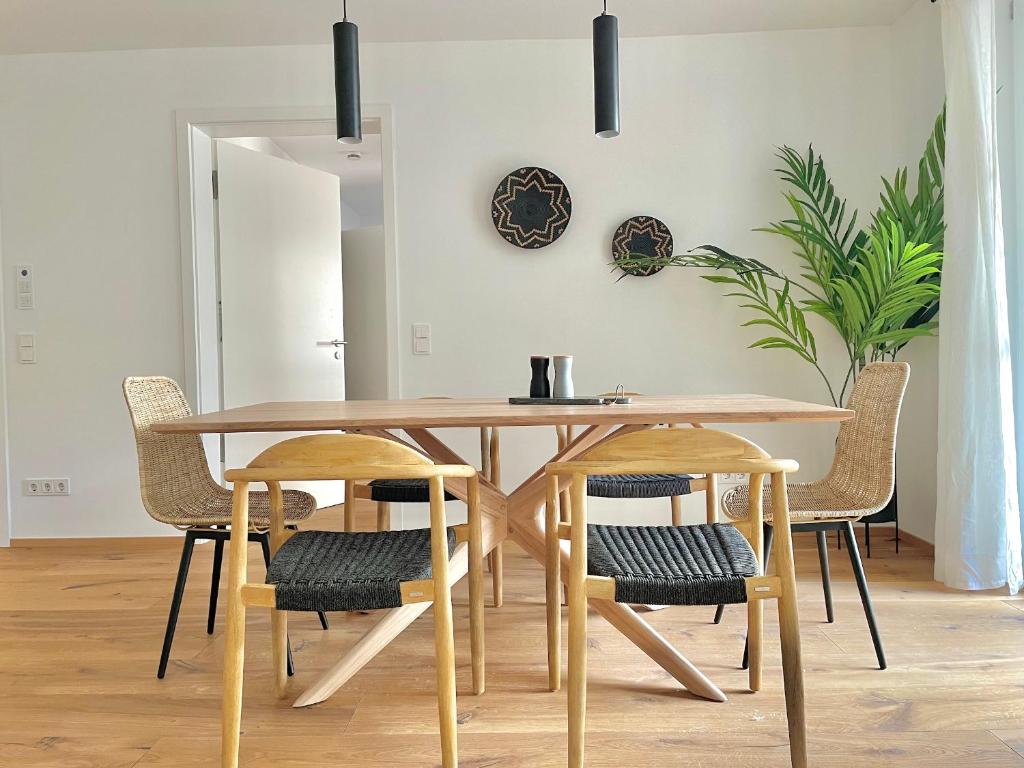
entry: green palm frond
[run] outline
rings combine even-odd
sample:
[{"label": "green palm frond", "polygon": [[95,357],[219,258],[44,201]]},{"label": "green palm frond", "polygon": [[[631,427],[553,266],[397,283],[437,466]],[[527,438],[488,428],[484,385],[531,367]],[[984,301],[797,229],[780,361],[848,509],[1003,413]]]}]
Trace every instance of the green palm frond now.
[{"label": "green palm frond", "polygon": [[913,338],[932,334],[933,326],[928,323],[908,328],[910,318],[937,299],[940,287],[931,279],[940,273],[942,255],[930,245],[910,242],[900,224],[894,221],[889,228],[872,233],[860,259],[855,262],[849,275],[833,280],[833,288],[842,301],[841,321],[844,335],[854,361],[879,359],[893,347],[901,346]]},{"label": "green palm frond", "polygon": [[[941,253],[944,249],[945,222],[944,217],[944,176],[946,113],[945,107],[937,118],[918,167],[917,189],[912,200],[907,193],[908,172],[906,168],[899,170],[892,182],[883,178],[884,191],[881,197],[881,208],[873,215],[871,231],[875,235],[884,232],[892,222],[898,222],[911,242],[931,244],[934,250]],[[906,324],[908,328],[931,325],[939,309],[939,297],[936,289],[934,299],[909,318]],[[923,279],[937,288],[941,282],[941,260],[939,270]],[[889,354],[897,352],[907,341],[888,345]]]},{"label": "green palm frond", "polygon": [[786,198],[796,217],[776,222],[761,230],[789,238],[798,244],[798,254],[818,280],[826,281],[838,273],[844,272],[848,261],[856,255],[866,239],[861,231],[856,228],[858,214],[856,210],[849,212],[847,201],[838,195],[825,167],[823,158],[810,145],[805,156],[787,145],[778,149],[777,156],[785,166],[775,169],[783,181],[793,188],[793,192],[786,193]]}]

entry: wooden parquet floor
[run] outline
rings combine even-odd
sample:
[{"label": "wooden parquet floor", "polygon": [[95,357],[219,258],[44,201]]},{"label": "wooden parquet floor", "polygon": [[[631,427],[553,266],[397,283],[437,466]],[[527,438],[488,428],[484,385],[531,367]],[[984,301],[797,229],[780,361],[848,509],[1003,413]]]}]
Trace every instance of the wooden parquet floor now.
[{"label": "wooden parquet floor", "polygon": [[[0,765],[62,768],[211,767],[218,763],[224,605],[215,636],[204,632],[213,546],[197,547],[167,678],[159,682],[154,674],[181,542],[170,539],[24,542],[0,553]],[[1024,766],[1024,601],[1002,595],[954,593],[933,582],[929,554],[905,545],[899,557],[879,531],[867,567],[891,668],[877,669],[846,554],[832,551],[837,622],[825,624],[813,535],[797,536],[811,762],[822,768],[897,766]],[[775,768],[789,765],[776,623],[772,603],[767,604],[765,688],[758,695],[746,692],[746,674],[739,669],[745,611],[732,607],[721,626],[711,624],[713,609],[671,608],[646,617],[728,693],[728,703],[708,703],[691,696],[597,616],[591,618],[587,765],[596,768],[695,766],[702,768]],[[430,614],[425,615],[328,702],[302,710],[274,698],[269,665],[269,617],[253,608],[248,626],[241,762],[248,768],[435,766],[439,764]],[[506,606],[487,610],[488,690],[482,698],[469,695],[468,617],[465,583],[456,590],[461,765],[465,768],[542,768],[565,765],[565,695],[545,692],[543,573],[538,565],[510,545],[506,555]],[[294,615],[290,625],[297,669],[291,684],[296,693],[336,660],[378,616],[335,613],[330,631],[321,631],[314,615]],[[254,548],[254,577],[263,568]]]}]

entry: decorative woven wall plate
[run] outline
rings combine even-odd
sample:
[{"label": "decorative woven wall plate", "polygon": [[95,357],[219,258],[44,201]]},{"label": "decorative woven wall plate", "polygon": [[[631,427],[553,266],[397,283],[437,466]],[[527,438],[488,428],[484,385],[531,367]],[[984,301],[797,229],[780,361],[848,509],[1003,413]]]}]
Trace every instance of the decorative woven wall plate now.
[{"label": "decorative woven wall plate", "polygon": [[[648,216],[634,216],[621,224],[615,232],[612,242],[612,253],[614,261],[619,262],[628,257],[630,253],[654,257],[670,257],[673,252],[673,239],[669,228],[659,219]],[[638,266],[621,267],[628,274],[635,276],[650,276],[660,271],[664,267],[658,266],[639,267]]]},{"label": "decorative woven wall plate", "polygon": [[555,174],[547,169],[536,167],[522,167],[506,176],[498,185],[492,200],[492,217],[495,228],[504,239],[517,247],[534,249],[543,247],[555,241],[564,233],[571,216],[572,204],[570,195],[563,181]]}]

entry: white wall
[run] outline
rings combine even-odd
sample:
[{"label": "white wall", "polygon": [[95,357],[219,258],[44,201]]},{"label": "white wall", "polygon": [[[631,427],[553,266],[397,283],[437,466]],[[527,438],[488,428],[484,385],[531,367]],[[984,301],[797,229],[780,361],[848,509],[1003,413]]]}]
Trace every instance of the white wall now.
[{"label": "white wall", "polygon": [[[928,0],[920,0],[893,26],[892,111],[897,164],[909,167],[912,179],[916,179],[916,169],[945,98],[939,9]],[[907,347],[901,357],[911,363],[912,371],[902,414],[897,449],[900,526],[915,536],[933,543],[935,518],[938,384],[937,377],[938,338],[918,339]]]},{"label": "white wall", "polygon": [[[526,391],[530,353],[575,353],[578,392],[626,387],[655,393],[753,391],[821,401],[827,396],[807,366],[782,353],[746,350],[755,333],[737,327],[747,316],[691,271],[671,270],[653,278],[618,282],[607,268],[610,235],[623,218],[645,212],[667,221],[680,248],[710,242],[772,262],[790,263],[782,242],[749,230],[785,213],[771,155],[776,144],[817,145],[839,186],[864,213],[874,208],[880,178],[900,161],[898,121],[877,118],[894,99],[891,29],[862,29],[622,40],[622,137],[610,142],[593,138],[591,51],[587,40],[366,45],[362,51],[363,99],[393,105],[396,149],[402,394],[503,395]],[[117,384],[127,374],[183,374],[173,110],[199,107],[330,104],[333,100],[331,50],[309,46],[156,51],[7,57],[0,68],[0,189],[5,269],[24,260],[36,264],[38,309],[32,314],[7,311],[8,333],[31,329],[39,333],[39,365],[9,367],[12,476],[70,475],[75,495],[67,499],[14,499],[15,536],[125,535],[166,532],[145,519],[137,494],[132,439]],[[563,239],[539,252],[513,249],[492,230],[488,200],[503,174],[523,164],[541,164],[561,174],[574,197],[573,221]],[[786,425],[741,428],[774,453],[799,458],[809,479],[827,469],[835,427]],[[512,430],[504,441],[506,485],[517,483],[554,443],[549,430]],[[432,323],[434,355],[414,358],[408,345],[410,323]],[[818,339],[831,370],[842,364],[841,353],[824,329]],[[456,438],[469,459],[477,438],[465,431]]]},{"label": "white wall", "polygon": [[347,343],[345,349],[346,399],[387,399],[387,343],[386,332],[387,312],[384,299],[386,287],[384,230],[381,226],[346,230],[342,235],[344,310],[344,324]]},{"label": "white wall", "polygon": [[341,227],[343,231],[356,230],[372,227],[380,226],[382,217],[379,209],[373,212],[369,215],[364,214],[345,201],[345,185],[342,183],[341,220]]},{"label": "white wall", "polygon": [[[8,447],[6,377],[6,371],[9,362],[7,356],[7,341],[4,318],[0,317],[0,547],[10,546],[11,532],[11,490],[8,484],[9,476]],[[5,281],[6,269],[0,272],[0,309],[4,305],[6,295],[3,288]],[[0,264],[4,263],[2,257],[2,226],[0,226]],[[2,216],[0,216],[0,225],[2,225]]]}]

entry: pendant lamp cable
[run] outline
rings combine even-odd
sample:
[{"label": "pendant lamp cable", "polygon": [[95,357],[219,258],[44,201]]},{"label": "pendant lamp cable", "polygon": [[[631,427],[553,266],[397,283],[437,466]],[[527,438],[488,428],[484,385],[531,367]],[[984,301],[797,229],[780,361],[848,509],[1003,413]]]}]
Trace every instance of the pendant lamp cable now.
[{"label": "pendant lamp cable", "polygon": [[603,11],[602,15],[607,15],[607,0],[604,0],[603,5]]},{"label": "pendant lamp cable", "polygon": [[347,21],[347,0],[343,0],[343,21]]}]

